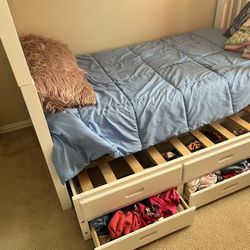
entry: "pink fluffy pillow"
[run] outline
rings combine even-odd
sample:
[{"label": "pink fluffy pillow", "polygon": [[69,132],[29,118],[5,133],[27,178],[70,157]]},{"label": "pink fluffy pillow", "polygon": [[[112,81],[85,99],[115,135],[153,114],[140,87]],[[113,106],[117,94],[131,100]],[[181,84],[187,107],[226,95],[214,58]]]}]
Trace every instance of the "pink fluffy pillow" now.
[{"label": "pink fluffy pillow", "polygon": [[54,40],[34,35],[26,35],[19,38],[32,76],[35,82],[39,97],[43,107],[46,112],[52,112],[52,113],[74,107],[80,107],[88,105],[96,105],[96,99],[94,91],[85,78],[85,72],[78,66],[74,57],[66,45]]}]

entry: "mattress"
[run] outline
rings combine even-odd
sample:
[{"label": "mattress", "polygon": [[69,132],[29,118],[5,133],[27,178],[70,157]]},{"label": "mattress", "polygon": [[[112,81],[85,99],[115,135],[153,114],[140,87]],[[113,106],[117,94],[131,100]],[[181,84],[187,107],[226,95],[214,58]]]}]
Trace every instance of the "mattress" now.
[{"label": "mattress", "polygon": [[139,151],[167,139],[172,136],[181,134],[237,112],[246,106],[250,104],[250,61],[241,58],[240,53],[227,52],[223,50],[225,40],[220,29],[208,29],[184,34],[99,53],[78,56],[77,60],[80,67],[86,70],[88,80],[92,85],[95,91],[97,99],[97,105],[92,107],[76,108],[53,114],[46,114],[48,124],[54,144],[52,158],[62,183],[74,177],[92,161],[104,155],[109,155],[115,158]]}]

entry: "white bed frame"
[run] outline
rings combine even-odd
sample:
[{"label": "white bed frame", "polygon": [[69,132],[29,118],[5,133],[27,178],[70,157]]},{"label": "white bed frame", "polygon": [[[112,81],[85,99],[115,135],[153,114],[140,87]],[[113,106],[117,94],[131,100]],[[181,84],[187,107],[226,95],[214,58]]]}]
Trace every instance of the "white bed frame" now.
[{"label": "white bed frame", "polygon": [[[0,36],[18,85],[22,93],[38,138],[54,185],[60,201],[62,208],[66,209],[72,206],[71,200],[67,189],[65,185],[62,185],[56,172],[51,159],[53,144],[44,115],[33,80],[30,73],[21,47],[15,26],[8,4],[8,0],[0,0]],[[217,5],[214,24],[215,27],[225,28],[228,27],[232,20],[240,10],[245,3],[250,1],[238,0],[218,0]]]}]

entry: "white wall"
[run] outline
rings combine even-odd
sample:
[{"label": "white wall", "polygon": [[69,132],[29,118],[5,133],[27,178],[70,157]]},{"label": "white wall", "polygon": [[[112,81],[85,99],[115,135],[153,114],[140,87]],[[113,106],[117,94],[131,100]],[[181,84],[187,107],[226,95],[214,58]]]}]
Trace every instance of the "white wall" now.
[{"label": "white wall", "polygon": [[41,34],[67,42],[75,53],[84,53],[118,47],[129,44],[159,38],[167,35],[185,32],[201,28],[212,27],[213,23],[216,5],[217,0],[17,0],[9,0],[10,5],[19,33],[34,33]]},{"label": "white wall", "polygon": [[[103,50],[107,49],[159,38],[165,36],[213,26],[216,4],[217,0],[106,0],[9,0],[11,11],[19,33],[34,33],[54,38],[68,43],[74,53],[86,53]],[[18,88],[16,87],[14,78],[5,54],[1,44],[0,45],[0,126],[7,124],[24,120],[29,118],[27,111]]]}]

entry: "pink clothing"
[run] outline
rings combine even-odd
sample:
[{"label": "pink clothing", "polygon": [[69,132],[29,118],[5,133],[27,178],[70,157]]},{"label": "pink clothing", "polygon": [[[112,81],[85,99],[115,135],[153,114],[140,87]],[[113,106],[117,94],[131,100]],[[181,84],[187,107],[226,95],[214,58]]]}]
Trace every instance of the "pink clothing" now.
[{"label": "pink clothing", "polygon": [[115,239],[123,235],[125,235],[138,229],[153,223],[161,218],[165,218],[177,212],[177,207],[180,203],[180,199],[179,195],[174,188],[172,188],[158,195],[153,196],[145,200],[145,201],[134,204],[133,209],[132,209],[124,214],[123,211],[119,210],[114,214],[108,226],[109,231],[111,239]]},{"label": "pink clothing", "polygon": [[124,213],[120,210],[118,210],[114,215],[111,220],[108,226],[108,227],[110,234],[111,239],[115,239],[121,236],[122,236],[124,228],[126,217]]}]

